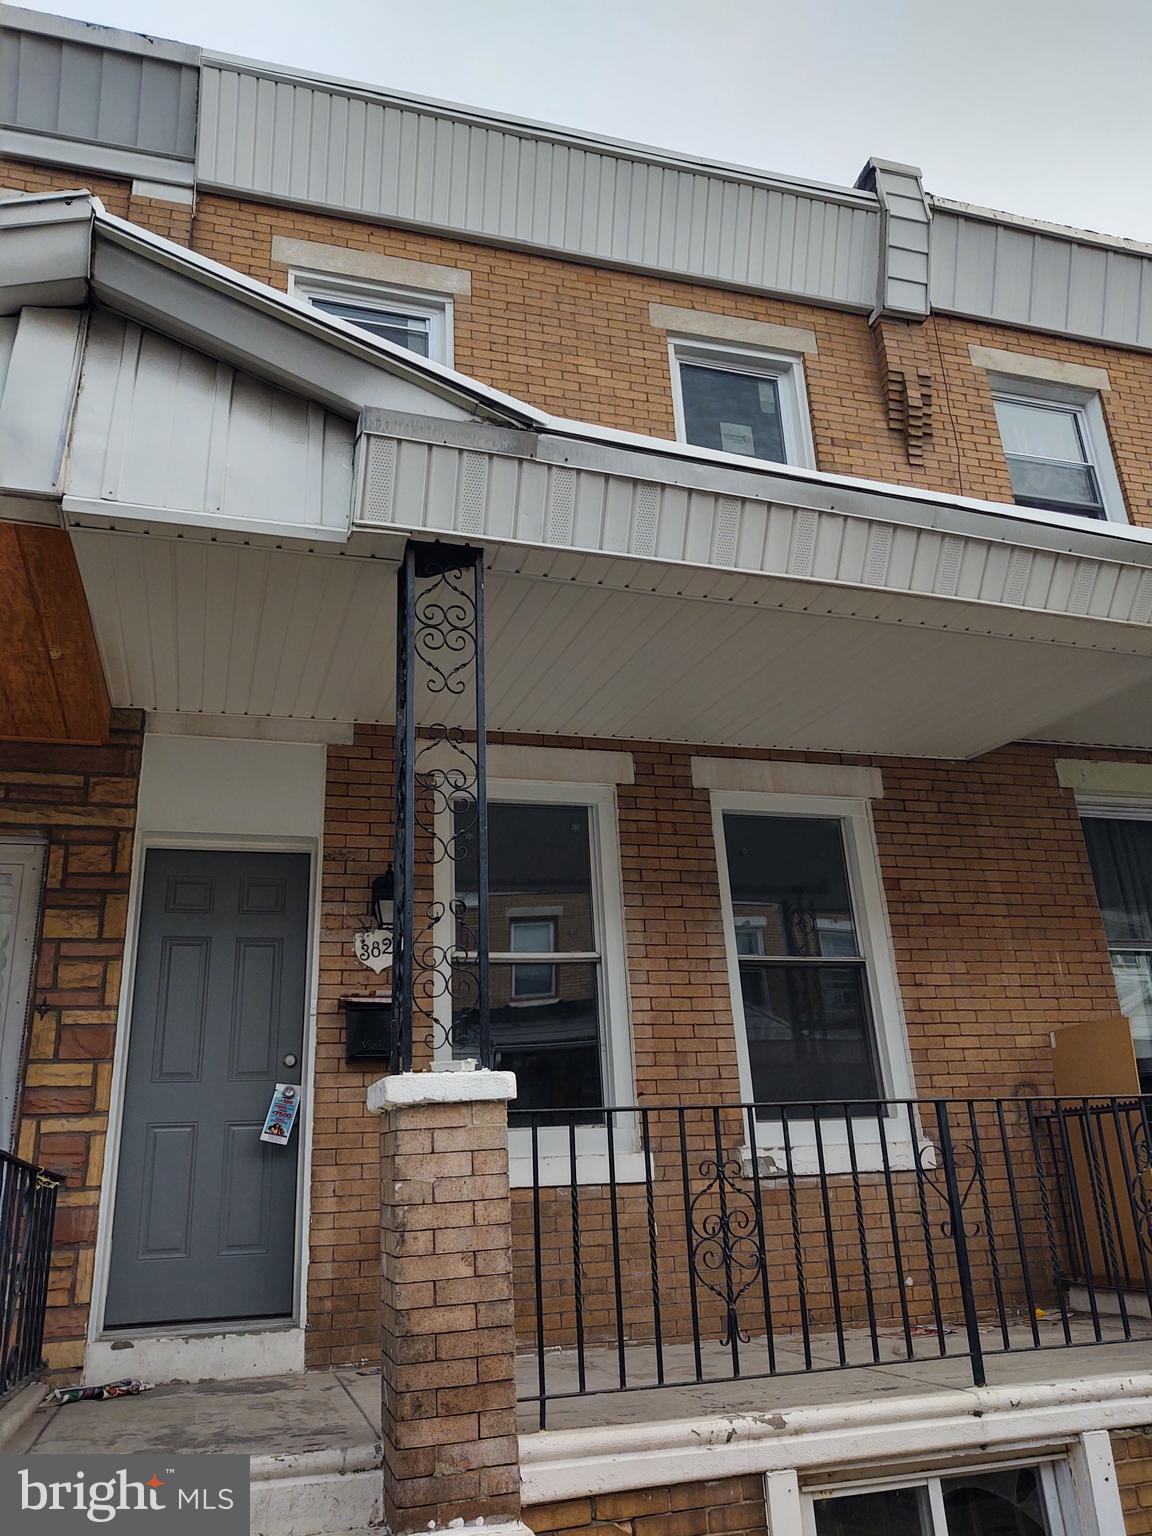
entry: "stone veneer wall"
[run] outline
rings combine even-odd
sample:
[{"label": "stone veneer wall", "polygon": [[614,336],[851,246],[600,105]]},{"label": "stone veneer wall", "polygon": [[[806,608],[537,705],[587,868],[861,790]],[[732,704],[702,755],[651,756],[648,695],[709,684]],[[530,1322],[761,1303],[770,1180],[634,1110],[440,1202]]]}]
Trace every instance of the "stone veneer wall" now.
[{"label": "stone veneer wall", "polygon": [[0,744],[0,837],[34,835],[45,839],[47,858],[39,950],[33,992],[17,1148],[19,1155],[67,1175],[59,1199],[46,1326],[45,1359],[52,1370],[75,1370],[82,1364],[90,1298],[126,927],[142,731],[142,717],[135,711],[115,711],[107,746]]}]

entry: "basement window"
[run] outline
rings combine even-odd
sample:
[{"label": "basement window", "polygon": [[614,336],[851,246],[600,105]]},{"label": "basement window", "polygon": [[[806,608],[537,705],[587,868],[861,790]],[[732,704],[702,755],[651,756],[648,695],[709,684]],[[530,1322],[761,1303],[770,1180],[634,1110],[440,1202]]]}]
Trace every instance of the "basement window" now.
[{"label": "basement window", "polygon": [[447,297],[372,283],[333,278],[317,274],[293,272],[290,277],[290,293],[325,313],[355,326],[374,336],[403,347],[435,362],[451,365],[452,301]]},{"label": "basement window", "polygon": [[1111,456],[1099,396],[1094,392],[1039,384],[1005,381],[993,391],[994,406],[1016,505],[1094,518],[1128,521]]},{"label": "basement window", "polygon": [[1073,1503],[1068,1466],[1060,1461],[975,1469],[944,1476],[912,1477],[883,1486],[853,1484],[812,1493],[806,1501],[806,1536],[957,1536],[1068,1536]]},{"label": "basement window", "polygon": [[814,460],[802,363],[798,357],[768,353],[758,349],[715,345],[707,342],[674,340],[670,343],[677,439],[697,446],[760,460],[814,467]]}]

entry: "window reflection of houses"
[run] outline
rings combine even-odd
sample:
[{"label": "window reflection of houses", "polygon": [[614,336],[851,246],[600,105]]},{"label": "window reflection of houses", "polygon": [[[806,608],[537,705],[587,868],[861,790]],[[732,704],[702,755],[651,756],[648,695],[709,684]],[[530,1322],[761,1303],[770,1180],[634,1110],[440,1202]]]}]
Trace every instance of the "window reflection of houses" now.
[{"label": "window reflection of houses", "polygon": [[881,1093],[870,1009],[866,958],[861,950],[840,823],[833,818],[726,814],[724,820],[736,949],[754,1098],[762,1100],[805,1101],[872,1098]]},{"label": "window reflection of houses", "polygon": [[[496,1066],[518,1074],[517,1118],[533,1110],[563,1108],[596,1109],[604,1105],[601,960],[593,877],[592,815],[590,806],[493,800],[489,807],[490,1002]],[[456,1051],[468,1055],[468,1039],[475,1027],[471,991],[465,972],[454,986],[453,1027]],[[456,899],[467,906],[476,904],[476,847],[469,841],[456,867]]]}]

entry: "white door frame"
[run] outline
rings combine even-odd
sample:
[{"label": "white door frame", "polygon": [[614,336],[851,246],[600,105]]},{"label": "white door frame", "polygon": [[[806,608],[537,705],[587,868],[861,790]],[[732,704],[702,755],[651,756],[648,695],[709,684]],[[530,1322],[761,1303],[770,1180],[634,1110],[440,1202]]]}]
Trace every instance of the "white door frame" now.
[{"label": "white door frame", "polygon": [[[322,852],[318,839],[303,837],[143,833],[137,833],[130,882],[127,924],[111,1084],[105,1161],[102,1175],[84,1380],[90,1381],[128,1374],[163,1380],[223,1379],[303,1370],[307,1295],[308,1242],[313,1125]],[[227,1323],[173,1325],[107,1332],[104,1327],[120,1147],[126,1097],[127,1063],[141,920],[146,853],[154,849],[306,853],[310,859],[304,1026],[301,1083],[307,1087],[305,1129],[298,1160],[294,1302],[292,1319],[243,1320],[230,1327]],[[131,1340],[131,1358],[122,1345]]]},{"label": "white door frame", "polygon": [[24,871],[17,894],[14,925],[6,980],[0,993],[0,1149],[15,1150],[18,1104],[24,1076],[25,1051],[35,979],[40,916],[42,910],[47,839],[43,836],[11,835],[0,828],[0,862],[21,864]]}]

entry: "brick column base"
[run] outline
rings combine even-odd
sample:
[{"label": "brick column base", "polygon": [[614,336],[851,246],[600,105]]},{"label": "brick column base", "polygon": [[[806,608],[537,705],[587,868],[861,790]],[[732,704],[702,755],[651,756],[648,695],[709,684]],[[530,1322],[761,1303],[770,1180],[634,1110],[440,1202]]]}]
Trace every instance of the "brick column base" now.
[{"label": "brick column base", "polygon": [[393,1536],[482,1518],[486,1526],[519,1520],[520,1476],[515,1411],[515,1350],[506,1102],[515,1096],[515,1077],[507,1072],[408,1073],[381,1079],[368,1089],[368,1107],[381,1115],[382,1219],[382,1422],[385,1522]]}]

